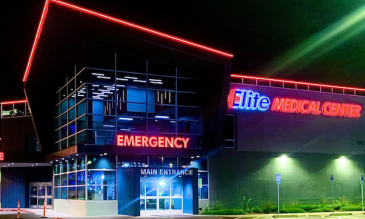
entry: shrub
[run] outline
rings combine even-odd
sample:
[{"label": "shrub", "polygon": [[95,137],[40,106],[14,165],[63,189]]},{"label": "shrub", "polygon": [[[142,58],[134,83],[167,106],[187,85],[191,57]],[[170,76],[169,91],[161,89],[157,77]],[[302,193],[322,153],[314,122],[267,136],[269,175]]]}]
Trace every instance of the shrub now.
[{"label": "shrub", "polygon": [[202,212],[206,212],[209,211],[209,205],[204,205],[202,208]]},{"label": "shrub", "polygon": [[263,213],[263,211],[261,207],[259,206],[255,206],[251,208],[251,212],[254,213]]},{"label": "shrub", "polygon": [[261,202],[261,206],[260,206],[262,210],[263,213],[269,213],[276,212],[277,210],[277,208],[275,204],[270,201],[272,200]]},{"label": "shrub", "polygon": [[212,211],[217,210],[221,210],[225,207],[224,206],[223,202],[219,201],[213,201],[215,202],[210,202],[209,210],[214,210]]},{"label": "shrub", "polygon": [[350,200],[344,195],[345,196],[340,196],[339,198],[334,201],[335,205],[337,205],[342,206],[340,207],[346,206],[350,204]]},{"label": "shrub", "polygon": [[246,200],[245,196],[243,196],[241,204],[241,209],[245,212],[252,212],[251,208],[250,207],[250,203],[251,199]]},{"label": "shrub", "polygon": [[242,215],[247,213],[239,209],[222,209],[220,210],[211,210],[204,212],[200,213],[203,215]]},{"label": "shrub", "polygon": [[302,205],[298,206],[298,207],[308,212],[312,211],[314,209],[318,209],[321,207],[318,205]]},{"label": "shrub", "polygon": [[323,209],[321,208],[315,208],[317,209],[313,209],[308,212],[323,212]]},{"label": "shrub", "polygon": [[300,208],[296,208],[292,207],[294,208],[290,208],[280,209],[281,214],[282,213],[304,213],[306,212],[302,209]]},{"label": "shrub", "polygon": [[332,208],[326,207],[322,208],[322,211],[325,212],[332,212],[333,211]]},{"label": "shrub", "polygon": [[348,205],[350,206],[345,206],[340,208],[339,211],[361,211],[362,209],[362,207],[361,206],[353,205]]}]

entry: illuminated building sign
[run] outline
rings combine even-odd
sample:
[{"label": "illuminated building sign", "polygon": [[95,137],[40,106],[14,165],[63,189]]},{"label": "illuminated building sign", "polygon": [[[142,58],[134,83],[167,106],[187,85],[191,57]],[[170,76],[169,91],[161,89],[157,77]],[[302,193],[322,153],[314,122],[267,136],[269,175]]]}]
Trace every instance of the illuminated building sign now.
[{"label": "illuminated building sign", "polygon": [[160,175],[171,176],[184,175],[188,175],[192,176],[193,174],[193,169],[181,169],[163,168],[142,168],[140,174],[143,175]]},{"label": "illuminated building sign", "polygon": [[0,161],[4,161],[4,152],[0,152]]},{"label": "illuminated building sign", "polygon": [[143,147],[149,147],[170,148],[187,148],[187,145],[190,139],[191,138],[175,137],[157,137],[151,136],[153,137],[143,136],[135,136],[121,135],[117,135],[117,146],[122,146]]},{"label": "illuminated building sign", "polygon": [[271,111],[290,113],[320,115],[336,117],[358,118],[361,116],[362,106],[358,104],[341,103],[325,101],[325,102],[310,100],[302,99],[286,98],[282,98],[274,97],[272,103],[269,98],[258,93],[250,90],[231,89],[228,98],[228,107],[235,109],[252,110],[256,110],[265,111],[270,108]]}]

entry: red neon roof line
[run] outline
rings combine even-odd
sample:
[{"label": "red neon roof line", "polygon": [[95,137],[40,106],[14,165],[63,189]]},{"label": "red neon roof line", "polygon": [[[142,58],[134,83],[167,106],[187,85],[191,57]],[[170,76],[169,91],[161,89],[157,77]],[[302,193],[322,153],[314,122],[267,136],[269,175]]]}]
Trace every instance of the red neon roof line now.
[{"label": "red neon roof line", "polygon": [[296,84],[305,85],[317,86],[324,87],[332,88],[343,89],[359,91],[365,91],[365,89],[363,88],[350,87],[331,85],[325,84],[321,84],[313,83],[303,82],[288,80],[277,79],[261,77],[252,76],[248,76],[235,74],[231,74],[231,77],[240,78],[254,79],[268,81],[279,82]]},{"label": "red neon roof line", "polygon": [[28,101],[26,100],[20,100],[16,101],[8,101],[2,102],[0,103],[1,105],[12,104],[21,103],[25,103]]},{"label": "red neon roof line", "polygon": [[183,43],[189,45],[215,53],[232,58],[233,54],[228,53],[218,50],[196,43],[180,38],[167,34],[139,25],[123,20],[110,16],[100,13],[84,8],[59,0],[49,0],[60,5],[86,13],[99,17],[115,22],[121,24],[137,29],[150,33],[163,37]]},{"label": "red neon roof line", "polygon": [[49,0],[46,0],[45,3],[42,14],[40,22],[38,26],[38,27],[31,51],[27,65],[23,78],[23,82],[27,82],[26,81],[28,77],[31,66],[34,56],[38,43],[41,33],[44,23],[45,18],[48,11]]}]

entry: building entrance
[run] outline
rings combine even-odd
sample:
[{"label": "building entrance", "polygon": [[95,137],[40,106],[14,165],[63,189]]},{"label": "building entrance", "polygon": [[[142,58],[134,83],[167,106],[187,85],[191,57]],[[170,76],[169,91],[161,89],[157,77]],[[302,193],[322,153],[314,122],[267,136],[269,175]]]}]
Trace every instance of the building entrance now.
[{"label": "building entrance", "polygon": [[171,177],[173,178],[165,177],[140,177],[140,215],[148,215],[179,214],[183,214],[183,181],[181,177]]},{"label": "building entrance", "polygon": [[52,183],[50,182],[32,182],[30,183],[29,184],[29,207],[32,208],[43,208],[43,205],[45,205],[47,209],[52,207]]}]

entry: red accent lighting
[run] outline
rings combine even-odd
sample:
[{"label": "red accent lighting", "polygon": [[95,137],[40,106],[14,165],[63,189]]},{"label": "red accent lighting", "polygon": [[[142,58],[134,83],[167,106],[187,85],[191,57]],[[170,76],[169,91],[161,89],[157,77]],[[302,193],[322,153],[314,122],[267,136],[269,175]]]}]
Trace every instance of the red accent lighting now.
[{"label": "red accent lighting", "polygon": [[42,14],[40,22],[38,26],[38,27],[31,51],[27,65],[24,76],[23,77],[23,82],[26,82],[28,77],[31,66],[34,56],[42,30],[44,22],[45,19],[48,11],[49,0],[46,0],[45,3]]},{"label": "red accent lighting", "polygon": [[231,77],[236,78],[242,78],[258,80],[275,82],[286,83],[304,85],[306,85],[320,87],[332,88],[339,89],[343,89],[357,91],[365,91],[365,89],[363,88],[350,87],[331,85],[326,84],[322,84],[303,82],[293,81],[289,80],[275,79],[262,77],[250,76],[234,74],[231,74]]},{"label": "red accent lighting", "polygon": [[0,152],[0,161],[4,161],[4,152]]},{"label": "red accent lighting", "polygon": [[1,102],[1,105],[13,104],[20,103],[25,103],[28,101],[26,100],[19,100],[17,101],[11,101]]},{"label": "red accent lighting", "polygon": [[23,77],[23,82],[26,82],[29,75],[29,73],[34,56],[44,23],[48,11],[49,1],[65,7],[85,13],[98,17],[117,23],[127,26],[149,33],[172,40],[188,45],[208,51],[221,55],[231,58],[233,57],[233,54],[228,53],[209,47],[171,35],[161,32],[139,25],[123,20],[104,14],[71,4],[63,1],[55,0],[46,0],[43,10],[40,22],[39,23],[36,35],[31,51],[28,61],[24,76]]}]

